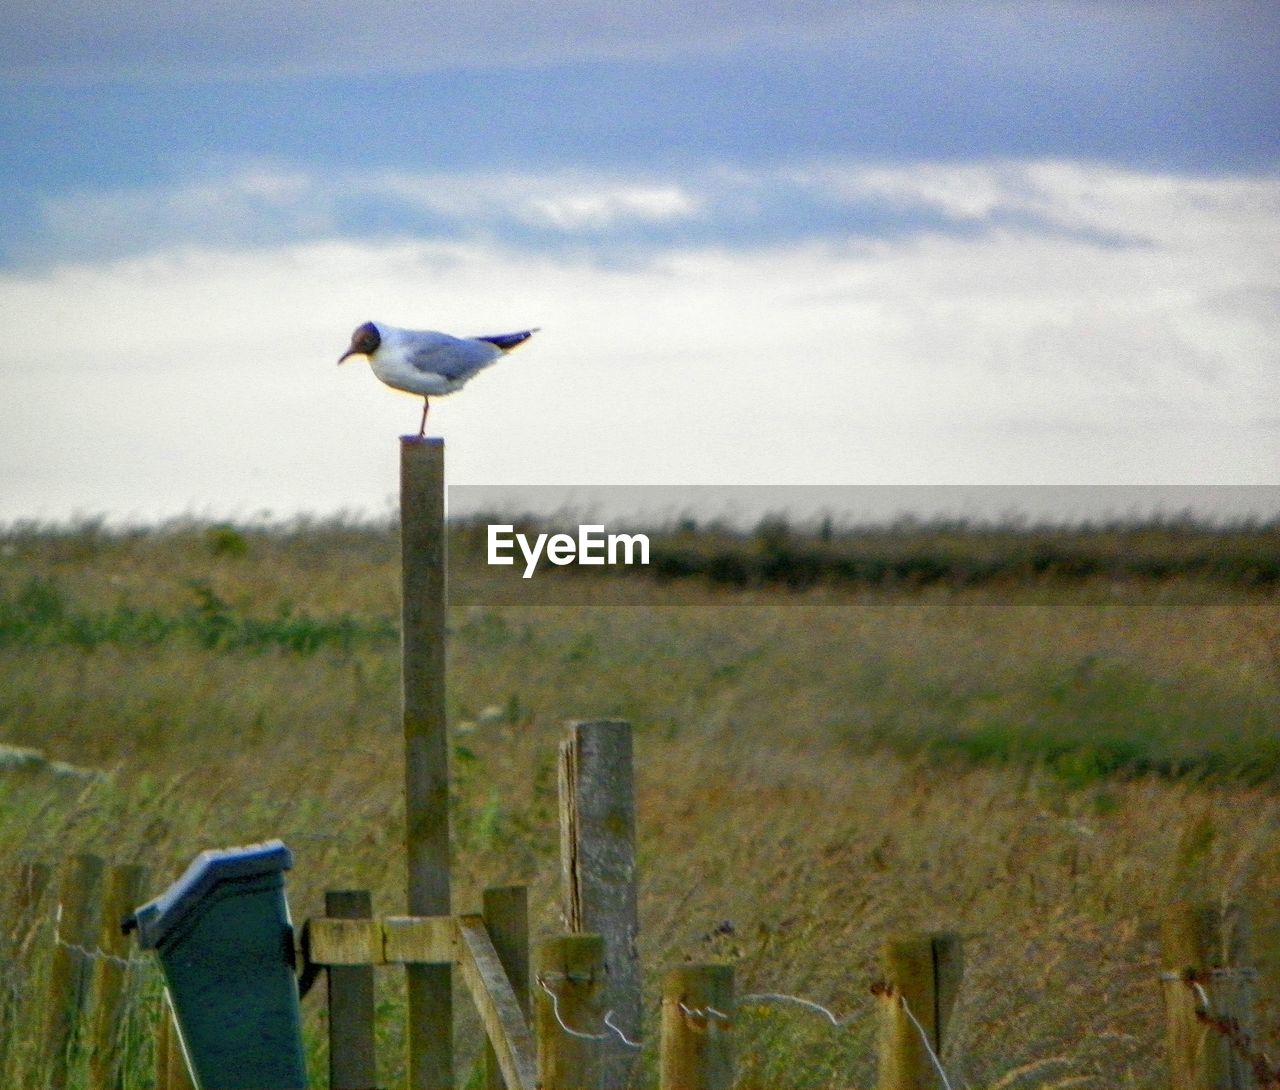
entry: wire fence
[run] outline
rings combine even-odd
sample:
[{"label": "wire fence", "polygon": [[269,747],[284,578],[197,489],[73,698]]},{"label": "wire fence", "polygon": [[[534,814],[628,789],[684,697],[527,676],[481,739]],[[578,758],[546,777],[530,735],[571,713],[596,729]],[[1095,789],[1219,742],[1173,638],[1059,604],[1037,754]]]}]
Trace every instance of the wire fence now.
[{"label": "wire fence", "polygon": [[[630,1037],[616,1024],[614,1010],[606,1010],[601,1017],[601,1030],[569,1025],[561,1013],[561,1001],[555,985],[568,981],[567,975],[544,974],[535,978],[536,985],[549,997],[554,1018],[562,1032],[575,1039],[594,1041],[616,1040],[629,1049],[640,1050],[643,1043]],[[780,992],[747,993],[735,999],[735,1008],[789,1005],[823,1018],[835,1028],[843,1028],[855,1021],[856,1015],[838,1017],[828,1008],[812,999]],[[953,1090],[953,1086],[924,1026],[911,1009],[904,995],[895,993],[890,997],[899,1004],[918,1033],[921,1044],[938,1076],[944,1090]],[[694,1021],[732,1023],[732,1014],[712,1006],[691,1007],[681,1002],[677,1005],[683,1016]]]},{"label": "wire fence", "polygon": [[[808,1040],[814,1032],[835,1034],[830,1079],[846,1085],[873,1085],[874,1049],[869,1047],[878,1011],[872,1000],[897,999],[943,1088],[1050,1086],[1166,1086],[1161,988],[1184,991],[1193,1001],[1194,1019],[1248,1068],[1257,1090],[1280,1090],[1280,1068],[1266,1047],[1275,1027],[1254,1023],[1222,1005],[1220,995],[1262,983],[1258,970],[1247,966],[1161,972],[1155,959],[1137,962],[1080,939],[1077,960],[1061,957],[1026,960],[1027,972],[1011,975],[992,972],[982,946],[1004,936],[978,936],[942,1047],[937,1047],[925,1024],[924,1011],[881,985],[850,990],[839,1003],[779,990],[744,991],[727,1010],[713,1004],[683,1003],[680,1013],[697,1022],[733,1023],[746,1081],[766,1063],[750,1053],[770,1048],[786,1034],[794,1041]],[[160,979],[153,957],[135,952],[122,955],[67,929],[70,911],[62,899],[46,895],[19,921],[0,914],[0,1061],[0,1085],[28,1085],[36,1039],[47,1032],[50,967],[55,952],[69,954],[81,967],[110,966],[124,977],[124,1027],[113,1031],[119,1040],[129,1039],[134,1057],[146,1055],[159,1008]],[[580,1040],[611,1041],[637,1054],[653,1043],[621,1024],[614,1010],[605,1010],[594,1023],[566,1016],[560,993],[568,978],[542,973],[533,984],[548,999],[561,1032]],[[1054,1039],[1034,1030],[1045,1025],[1044,1008],[1059,1002],[1058,992],[1071,997],[1071,1011],[1087,1008],[1088,1014],[1060,1026]],[[765,1018],[770,1011],[810,1020],[812,1031],[787,1018]]]}]

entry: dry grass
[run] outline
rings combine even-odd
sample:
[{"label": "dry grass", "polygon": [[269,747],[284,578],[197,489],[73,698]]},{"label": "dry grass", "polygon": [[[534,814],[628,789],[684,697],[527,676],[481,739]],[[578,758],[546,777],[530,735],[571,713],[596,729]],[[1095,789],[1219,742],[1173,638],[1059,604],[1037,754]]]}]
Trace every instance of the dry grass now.
[{"label": "dry grass", "polygon": [[[629,608],[466,608],[453,612],[449,689],[455,744],[455,906],[473,908],[484,885],[529,881],[538,932],[557,929],[554,750],[564,719],[621,715],[636,724],[643,958],[655,986],[659,968],[686,959],[733,958],[740,992],[785,990],[855,1016],[843,1031],[778,1007],[745,1013],[740,1027],[742,1086],[866,1087],[874,1083],[873,997],[877,951],[886,934],[918,927],[956,928],[966,936],[966,979],[946,1057],[957,1086],[1160,1087],[1163,1077],[1156,919],[1171,895],[1242,899],[1256,907],[1264,1041],[1280,1046],[1277,797],[1273,780],[1124,775],[1026,750],[983,754],[965,739],[1050,732],[1052,737],[1141,736],[1150,753],[1191,759],[1209,749],[1246,761],[1274,746],[1280,706],[1275,598],[1243,594],[1213,605],[1109,604],[1015,590],[844,596],[837,605],[803,606],[781,592],[755,592],[749,605]],[[282,836],[298,857],[289,892],[296,918],[319,911],[324,888],[369,886],[383,912],[403,908],[397,647],[377,638],[303,655],[283,650],[209,650],[178,638],[147,646],[8,646],[0,649],[0,740],[109,773],[85,783],[35,774],[0,781],[0,857],[54,859],[81,849],[153,864],[164,882],[202,848]],[[219,553],[201,530],[120,538],[28,537],[6,547],[0,585],[11,592],[35,576],[52,580],[76,608],[184,609],[198,579],[237,609],[272,615],[283,601],[315,617],[395,615],[397,583],[395,543],[384,535],[322,531],[251,538],[245,555]],[[386,1018],[385,1085],[398,1081],[396,1018]],[[308,1028],[315,1071],[323,1071],[316,1011]],[[400,999],[389,985],[382,1002],[393,1011]],[[148,1085],[142,1059],[131,1085]]]}]

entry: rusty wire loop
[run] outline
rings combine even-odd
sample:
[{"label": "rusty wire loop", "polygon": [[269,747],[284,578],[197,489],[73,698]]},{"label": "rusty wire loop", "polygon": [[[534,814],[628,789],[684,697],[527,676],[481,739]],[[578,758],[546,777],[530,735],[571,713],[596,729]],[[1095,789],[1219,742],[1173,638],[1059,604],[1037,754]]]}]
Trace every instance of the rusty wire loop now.
[{"label": "rusty wire loop", "polygon": [[1273,1067],[1270,1058],[1255,1045],[1252,1037],[1236,1018],[1216,1011],[1210,996],[1201,980],[1206,977],[1211,983],[1216,980],[1255,979],[1258,975],[1257,969],[1246,967],[1225,967],[1199,971],[1165,972],[1160,974],[1160,980],[1184,983],[1195,997],[1195,1016],[1197,1020],[1220,1035],[1235,1054],[1249,1066],[1258,1085],[1263,1088],[1280,1088],[1280,1068]]}]

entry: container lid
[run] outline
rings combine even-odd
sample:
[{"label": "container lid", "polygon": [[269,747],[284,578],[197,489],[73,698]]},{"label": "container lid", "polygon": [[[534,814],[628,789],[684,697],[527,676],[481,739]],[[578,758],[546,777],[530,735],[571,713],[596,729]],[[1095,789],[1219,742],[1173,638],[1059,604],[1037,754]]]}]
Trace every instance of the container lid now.
[{"label": "container lid", "polygon": [[292,852],[278,838],[260,844],[234,848],[207,850],[200,853],[181,877],[159,896],[136,909],[122,924],[125,933],[137,928],[140,947],[152,950],[220,884],[249,879],[290,869],[293,862]]}]

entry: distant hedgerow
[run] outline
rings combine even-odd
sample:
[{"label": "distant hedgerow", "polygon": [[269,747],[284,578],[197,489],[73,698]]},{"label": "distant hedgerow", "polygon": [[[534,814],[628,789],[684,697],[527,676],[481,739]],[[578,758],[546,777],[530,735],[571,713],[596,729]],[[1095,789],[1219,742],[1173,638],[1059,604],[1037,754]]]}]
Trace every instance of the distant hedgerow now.
[{"label": "distant hedgerow", "polygon": [[279,649],[307,656],[324,649],[349,650],[362,644],[395,642],[398,630],[392,618],[363,619],[355,616],[315,617],[282,603],[273,617],[249,616],[222,598],[204,580],[187,583],[194,601],[188,608],[172,614],[120,603],[108,609],[85,609],[76,607],[52,578],[35,577],[13,595],[0,594],[0,646],[27,645],[53,646],[60,645],[90,650],[103,645],[135,647],[156,645],[174,639],[187,639],[208,650],[218,651]]}]

